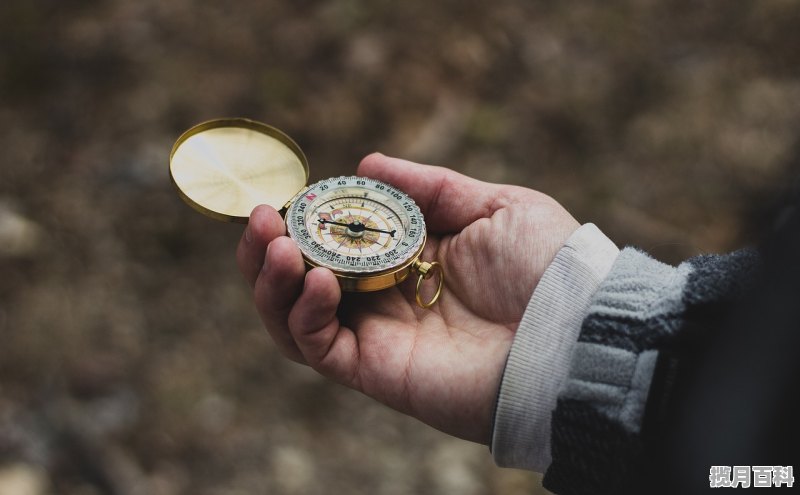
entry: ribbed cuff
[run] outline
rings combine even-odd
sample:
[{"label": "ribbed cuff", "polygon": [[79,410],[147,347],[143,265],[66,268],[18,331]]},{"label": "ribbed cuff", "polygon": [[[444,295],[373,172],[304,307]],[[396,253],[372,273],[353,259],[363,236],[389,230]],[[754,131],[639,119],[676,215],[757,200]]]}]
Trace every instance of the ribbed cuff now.
[{"label": "ribbed cuff", "polygon": [[521,468],[544,472],[550,464],[550,436],[551,414],[555,407],[558,394],[567,377],[574,347],[591,298],[601,282],[607,275],[620,250],[593,224],[585,224],[573,233],[548,267],[536,288],[523,316],[508,357],[498,396],[491,447],[494,459],[499,466]]}]

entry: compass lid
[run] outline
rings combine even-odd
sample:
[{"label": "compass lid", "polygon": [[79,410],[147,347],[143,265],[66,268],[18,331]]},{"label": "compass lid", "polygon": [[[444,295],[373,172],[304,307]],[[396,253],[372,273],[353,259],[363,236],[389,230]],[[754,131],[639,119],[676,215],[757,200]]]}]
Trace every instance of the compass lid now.
[{"label": "compass lid", "polygon": [[256,121],[240,118],[230,118],[207,121],[192,127],[179,137],[172,149],[170,156],[170,175],[182,199],[194,209],[214,219],[232,222],[246,223],[252,210],[259,204],[268,204],[279,210],[299,191],[305,186],[309,175],[307,160],[298,145],[288,136],[278,129]]}]

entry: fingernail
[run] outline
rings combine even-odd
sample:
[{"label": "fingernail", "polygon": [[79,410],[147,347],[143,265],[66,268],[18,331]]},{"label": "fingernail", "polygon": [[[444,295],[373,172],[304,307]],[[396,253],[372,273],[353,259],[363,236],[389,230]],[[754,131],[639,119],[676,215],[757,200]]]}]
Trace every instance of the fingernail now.
[{"label": "fingernail", "polygon": [[244,235],[245,241],[249,243],[250,242],[252,242],[252,235],[251,230],[249,225],[245,228]]}]

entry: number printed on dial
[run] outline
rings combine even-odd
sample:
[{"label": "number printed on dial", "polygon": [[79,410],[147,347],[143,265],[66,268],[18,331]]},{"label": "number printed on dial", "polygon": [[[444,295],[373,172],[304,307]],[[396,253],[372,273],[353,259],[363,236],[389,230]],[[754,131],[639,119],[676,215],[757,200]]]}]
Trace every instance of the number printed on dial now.
[{"label": "number printed on dial", "polygon": [[362,273],[377,272],[392,269],[415,258],[424,244],[426,231],[423,217],[418,207],[410,197],[388,184],[366,177],[346,176],[323,180],[311,186],[298,195],[287,211],[286,220],[289,235],[294,239],[305,256],[311,263],[341,272]]}]

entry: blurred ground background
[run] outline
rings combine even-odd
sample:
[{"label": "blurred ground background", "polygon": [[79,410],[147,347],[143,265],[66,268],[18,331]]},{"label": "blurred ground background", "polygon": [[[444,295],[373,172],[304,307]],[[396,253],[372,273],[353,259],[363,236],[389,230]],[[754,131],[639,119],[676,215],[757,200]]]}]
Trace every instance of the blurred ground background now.
[{"label": "blurred ground background", "polygon": [[0,8],[0,494],[517,494],[539,492],[538,476],[495,467],[486,448],[447,437],[282,359],[262,330],[232,256],[242,227],[209,221],[181,203],[168,180],[167,157],[173,141],[186,127],[219,116],[245,116],[271,123],[294,137],[308,154],[313,180],[353,172],[360,158],[373,150],[448,167],[485,179],[539,188],[556,197],[582,221],[594,221],[620,244],[636,244],[669,263],[702,252],[732,249],[747,240],[742,221],[753,198],[781,186],[782,169],[796,151],[800,114],[800,6],[792,1],[689,2],[685,1],[534,2],[529,0],[377,1],[3,0]]}]

